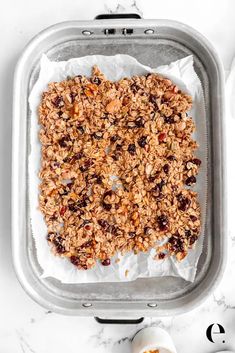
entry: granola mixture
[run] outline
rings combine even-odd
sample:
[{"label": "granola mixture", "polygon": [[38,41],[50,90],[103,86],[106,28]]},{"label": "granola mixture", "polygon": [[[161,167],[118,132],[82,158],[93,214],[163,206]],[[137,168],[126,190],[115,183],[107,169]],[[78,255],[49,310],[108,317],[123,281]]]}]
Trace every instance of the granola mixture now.
[{"label": "granola mixture", "polygon": [[[161,260],[168,256],[176,256],[177,260],[182,260],[197,240],[200,232],[200,209],[196,192],[192,190],[201,162],[194,154],[198,144],[191,137],[195,128],[193,120],[187,113],[192,103],[191,97],[178,89],[171,81],[157,74],[124,78],[117,82],[108,81],[96,66],[91,77],[77,76],[63,81],[50,83],[47,91],[43,93],[39,111],[41,151],[41,167],[39,175],[41,180],[39,201],[48,229],[47,239],[54,253],[67,258],[80,269],[88,270],[100,262],[105,266],[110,266],[114,254],[130,252],[146,252],[152,248],[156,248],[156,258]],[[164,246],[157,246],[157,240],[165,240]]]},{"label": "granola mixture", "polygon": [[159,350],[155,350],[157,349],[153,350],[149,350],[144,352],[145,353],[159,353]]}]

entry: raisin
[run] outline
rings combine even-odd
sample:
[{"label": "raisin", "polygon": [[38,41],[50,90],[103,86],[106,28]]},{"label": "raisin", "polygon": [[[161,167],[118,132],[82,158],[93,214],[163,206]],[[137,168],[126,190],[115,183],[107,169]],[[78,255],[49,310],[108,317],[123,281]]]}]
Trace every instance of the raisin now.
[{"label": "raisin", "polygon": [[146,226],[144,228],[144,233],[145,235],[149,235],[150,234],[152,229],[150,227]]},{"label": "raisin", "polygon": [[58,142],[61,147],[67,147],[67,143],[69,139],[68,137],[62,137]]},{"label": "raisin", "polygon": [[83,126],[78,126],[77,128],[81,134],[84,134],[85,130]]},{"label": "raisin", "polygon": [[75,99],[75,98],[77,95],[77,93],[71,92],[70,94],[71,102],[73,103]]},{"label": "raisin", "polygon": [[173,124],[175,122],[173,117],[164,117],[164,122],[168,124]]},{"label": "raisin", "polygon": [[201,160],[197,158],[196,158],[191,161],[191,162],[196,165],[199,166],[201,165]]},{"label": "raisin", "polygon": [[137,93],[140,88],[137,84],[134,83],[130,86],[133,93]]},{"label": "raisin", "polygon": [[190,206],[191,202],[189,198],[185,197],[181,194],[179,194],[178,196],[177,194],[177,198],[179,203],[178,209],[185,212]]},{"label": "raisin", "polygon": [[104,191],[103,198],[104,199],[109,196],[112,196],[113,192],[112,190],[109,190],[105,192]]},{"label": "raisin", "polygon": [[97,179],[95,180],[97,184],[102,184],[102,177],[100,175],[94,174],[93,173],[92,178]]},{"label": "raisin", "polygon": [[116,146],[116,150],[119,151],[123,150],[122,149],[122,145],[121,144],[117,144]]},{"label": "raisin", "polygon": [[66,251],[63,245],[59,244],[56,246],[56,250],[58,254],[62,254],[66,252]]},{"label": "raisin", "polygon": [[163,172],[164,170],[165,174],[168,174],[169,172],[169,165],[167,164],[166,163],[163,167]]},{"label": "raisin", "polygon": [[56,105],[54,106],[58,108],[64,105],[63,98],[61,96],[58,96],[54,99],[53,104]]},{"label": "raisin", "polygon": [[73,265],[78,267],[79,265],[80,267],[80,259],[79,258],[75,256],[71,256],[70,259],[70,260]]},{"label": "raisin", "polygon": [[72,203],[68,205],[68,207],[71,212],[76,212],[78,210],[78,206],[74,203]]},{"label": "raisin", "polygon": [[101,83],[101,81],[99,77],[95,76],[92,80],[92,84],[93,83],[97,85],[100,85]]},{"label": "raisin", "polygon": [[196,177],[195,176],[191,176],[186,179],[185,184],[189,186],[195,184],[196,182]]},{"label": "raisin", "polygon": [[138,139],[138,143],[141,148],[144,148],[147,143],[147,136],[142,136],[142,137]]},{"label": "raisin", "polygon": [[185,235],[188,239],[191,235],[191,230],[187,229],[185,231]]},{"label": "raisin", "polygon": [[156,105],[156,99],[157,97],[151,94],[149,97],[149,101],[153,104]]},{"label": "raisin", "polygon": [[55,237],[55,233],[51,232],[48,233],[46,238],[48,242],[52,242],[54,237]]},{"label": "raisin", "polygon": [[190,220],[191,218],[192,222],[196,222],[198,218],[196,216],[192,215],[190,215]]},{"label": "raisin", "polygon": [[103,138],[103,133],[98,131],[98,132],[93,133],[92,135],[95,139],[100,140]]},{"label": "raisin", "polygon": [[85,164],[79,167],[81,168],[79,168],[81,172],[85,172],[86,171],[92,166],[93,162],[91,159],[86,160],[84,163]]},{"label": "raisin", "polygon": [[136,127],[140,128],[143,127],[144,127],[144,119],[142,117],[138,117],[137,119],[136,117],[135,123]]},{"label": "raisin", "polygon": [[111,157],[114,159],[112,160],[118,161],[119,159],[119,155],[117,154],[113,154]]},{"label": "raisin", "polygon": [[77,207],[79,208],[83,208],[87,206],[89,201],[89,198],[84,198],[84,199],[77,203]]},{"label": "raisin", "polygon": [[160,231],[166,231],[168,229],[169,225],[169,221],[167,216],[163,214],[164,215],[158,216],[157,220]]},{"label": "raisin", "polygon": [[84,157],[84,154],[81,152],[77,152],[79,153],[74,154],[71,160],[73,162],[77,160],[79,160]]},{"label": "raisin", "polygon": [[107,229],[109,227],[109,223],[105,220],[103,219],[101,219],[97,221],[100,226],[105,229]]},{"label": "raisin", "polygon": [[103,266],[109,266],[111,264],[111,260],[108,258],[106,259],[101,262]]},{"label": "raisin", "polygon": [[132,155],[134,155],[136,152],[136,148],[135,144],[129,144],[128,148],[128,152]]},{"label": "raisin", "polygon": [[171,161],[177,160],[175,159],[177,158],[173,155],[171,155],[166,158]]},{"label": "raisin", "polygon": [[103,201],[102,205],[105,210],[110,211],[112,207],[112,205],[104,202]]},{"label": "raisin", "polygon": [[132,231],[133,232],[129,232],[128,234],[130,238],[134,238],[136,235],[136,233]]},{"label": "raisin", "polygon": [[112,143],[116,142],[119,138],[119,136],[118,135],[115,135],[111,136],[110,140]]}]

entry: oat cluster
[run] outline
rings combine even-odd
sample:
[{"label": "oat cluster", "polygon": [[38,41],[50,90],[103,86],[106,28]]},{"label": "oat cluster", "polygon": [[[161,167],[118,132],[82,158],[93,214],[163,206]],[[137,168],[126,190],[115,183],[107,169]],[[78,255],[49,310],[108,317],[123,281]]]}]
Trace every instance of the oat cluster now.
[{"label": "oat cluster", "polygon": [[[43,93],[39,111],[41,151],[40,188],[40,208],[45,218],[48,230],[47,240],[51,245],[54,253],[67,258],[80,269],[90,269],[99,261],[105,266],[109,266],[115,253],[146,252],[152,248],[156,248],[156,259],[163,259],[168,256],[176,256],[178,260],[182,260],[196,241],[200,231],[200,209],[196,192],[192,190],[201,162],[194,154],[198,144],[191,138],[195,127],[192,119],[187,113],[192,105],[192,99],[169,80],[157,74],[151,74],[122,79],[117,82],[108,81],[97,67],[93,67],[92,77],[78,76],[63,81],[50,83],[47,90]],[[164,245],[158,247],[157,240],[165,240]]]}]

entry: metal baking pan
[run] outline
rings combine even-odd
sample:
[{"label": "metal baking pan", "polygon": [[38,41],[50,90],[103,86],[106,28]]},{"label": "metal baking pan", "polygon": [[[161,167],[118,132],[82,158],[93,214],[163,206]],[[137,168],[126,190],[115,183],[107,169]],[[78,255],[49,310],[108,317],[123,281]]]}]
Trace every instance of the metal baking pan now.
[{"label": "metal baking pan", "polygon": [[[226,257],[226,232],[224,199],[225,191],[224,173],[225,169],[223,129],[224,131],[224,96],[222,67],[214,50],[204,37],[190,27],[177,22],[165,20],[144,20],[135,15],[130,19],[126,14],[124,18],[114,18],[110,16],[100,16],[98,21],[76,21],[60,23],[50,27],[37,35],[26,47],[17,65],[14,84],[13,135],[12,213],[12,240],[14,265],[19,280],[27,293],[37,302],[48,309],[60,313],[74,315],[89,315],[111,317],[126,316],[124,317],[174,315],[190,309],[197,305],[214,289],[222,275]],[[191,283],[179,278],[170,277],[139,279],[129,283],[63,284],[52,278],[40,278],[42,270],[37,260],[35,245],[30,226],[28,195],[28,176],[27,168],[30,149],[29,139],[30,131],[29,127],[30,113],[28,102],[28,95],[38,76],[40,56],[44,53],[52,60],[67,60],[71,58],[94,54],[113,55],[119,53],[131,55],[143,64],[153,67],[166,64],[191,54],[194,56],[195,69],[203,85],[206,105],[209,152],[208,169],[209,190],[205,237],[203,251],[199,261],[195,282]]]}]

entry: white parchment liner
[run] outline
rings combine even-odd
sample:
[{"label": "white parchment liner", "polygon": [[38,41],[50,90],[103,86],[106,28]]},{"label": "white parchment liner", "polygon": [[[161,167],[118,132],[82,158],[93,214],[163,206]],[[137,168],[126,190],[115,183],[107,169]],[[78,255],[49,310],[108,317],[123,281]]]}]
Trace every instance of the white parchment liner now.
[{"label": "white parchment liner", "polygon": [[[42,277],[53,277],[65,283],[107,282],[122,281],[130,281],[140,277],[173,276],[178,276],[190,281],[194,281],[198,261],[202,250],[206,212],[207,190],[207,139],[205,107],[203,93],[200,81],[193,68],[193,57],[189,56],[167,65],[152,69],[139,63],[135,58],[127,55],[105,56],[98,55],[75,58],[65,62],[51,62],[44,54],[41,59],[39,77],[30,94],[29,101],[31,112],[31,132],[30,136],[31,150],[29,158],[29,190],[30,212],[32,231],[36,244],[38,260],[43,270]],[[93,269],[86,271],[79,270],[66,259],[52,255],[46,239],[47,229],[42,214],[38,208],[38,188],[40,181],[38,177],[40,166],[40,145],[38,134],[40,127],[38,123],[38,109],[42,92],[47,89],[48,82],[65,80],[67,76],[84,75],[90,76],[93,65],[97,65],[109,80],[118,80],[124,77],[146,74],[150,72],[158,72],[170,79],[183,90],[191,94],[193,101],[193,106],[191,113],[196,123],[196,132],[194,136],[200,146],[197,152],[198,157],[202,160],[202,164],[195,188],[199,193],[199,198],[202,214],[202,228],[201,235],[194,249],[189,251],[189,255],[181,262],[171,258],[160,261],[153,260],[155,252],[154,250],[136,255],[129,253],[124,256],[118,255],[121,260],[117,265],[113,259],[111,266],[105,267],[99,264]],[[128,277],[125,276],[125,270],[129,270]]]}]

